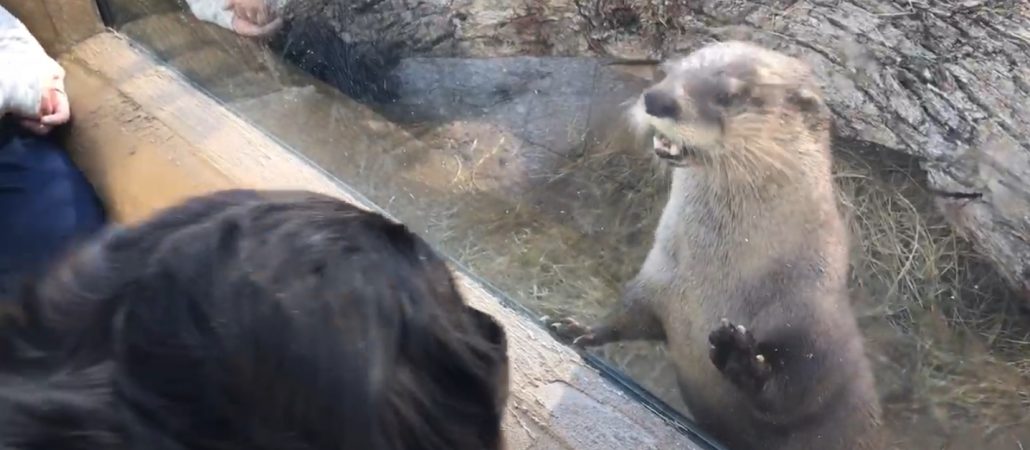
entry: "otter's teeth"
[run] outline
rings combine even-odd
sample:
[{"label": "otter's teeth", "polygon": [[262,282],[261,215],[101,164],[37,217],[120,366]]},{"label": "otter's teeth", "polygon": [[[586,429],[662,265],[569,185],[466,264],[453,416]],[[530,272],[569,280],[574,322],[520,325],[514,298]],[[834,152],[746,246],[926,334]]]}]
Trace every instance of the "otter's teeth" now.
[{"label": "otter's teeth", "polygon": [[668,140],[660,136],[656,135],[653,138],[653,145],[654,149],[659,150],[667,150],[669,146]]},{"label": "otter's teeth", "polygon": [[671,156],[678,156],[681,152],[681,147],[678,145],[673,143],[667,138],[661,135],[656,134],[653,138],[653,145],[656,150],[661,150],[665,153]]}]

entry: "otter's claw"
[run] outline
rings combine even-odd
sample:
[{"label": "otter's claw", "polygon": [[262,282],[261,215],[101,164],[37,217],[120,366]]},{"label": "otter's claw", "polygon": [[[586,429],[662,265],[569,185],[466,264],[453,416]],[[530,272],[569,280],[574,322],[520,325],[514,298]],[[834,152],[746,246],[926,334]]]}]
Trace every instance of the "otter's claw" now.
[{"label": "otter's claw", "polygon": [[556,333],[559,337],[565,340],[571,340],[573,345],[584,347],[592,345],[594,339],[594,335],[589,328],[581,324],[572,318],[568,317],[559,320],[550,324],[550,326]]},{"label": "otter's claw", "polygon": [[709,335],[710,349],[710,359],[718,370],[734,383],[751,388],[760,388],[771,374],[771,367],[765,355],[760,354],[754,335],[742,325],[735,325],[722,318],[721,326]]}]

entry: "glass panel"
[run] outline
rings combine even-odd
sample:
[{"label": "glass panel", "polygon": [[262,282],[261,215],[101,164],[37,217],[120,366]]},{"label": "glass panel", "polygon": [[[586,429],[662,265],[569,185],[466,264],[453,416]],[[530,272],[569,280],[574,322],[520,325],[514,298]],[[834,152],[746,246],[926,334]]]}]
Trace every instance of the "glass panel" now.
[{"label": "glass panel", "polygon": [[[380,2],[315,9],[309,0],[291,0],[284,26],[264,38],[246,38],[218,25],[197,20],[184,3],[168,0],[101,0],[104,16],[117,30],[133,38],[247,120],[299,152],[432,241],[442,251],[536,315],[554,319],[569,315],[590,324],[614,307],[624,284],[640,270],[669,193],[669,169],[628,137],[625,105],[656,80],[654,64],[643,60],[615,63],[591,55],[588,39],[564,39],[572,30],[564,11],[554,11],[554,20],[511,19],[510,6],[483,1],[476,17],[441,13],[444,3],[418,3],[407,10],[389,9],[405,2]],[[872,364],[890,438],[898,448],[1024,448],[1030,438],[1030,317],[993,268],[940,215],[917,162],[874,150],[839,148],[833,165],[838,199],[852,233],[850,286],[854,307]],[[663,344],[624,341],[589,350],[676,409],[687,413]],[[606,15],[628,30],[638,21],[629,7]],[[510,19],[488,27],[493,12]],[[376,31],[390,34],[391,39],[377,39]],[[626,52],[640,43],[629,39]]]}]

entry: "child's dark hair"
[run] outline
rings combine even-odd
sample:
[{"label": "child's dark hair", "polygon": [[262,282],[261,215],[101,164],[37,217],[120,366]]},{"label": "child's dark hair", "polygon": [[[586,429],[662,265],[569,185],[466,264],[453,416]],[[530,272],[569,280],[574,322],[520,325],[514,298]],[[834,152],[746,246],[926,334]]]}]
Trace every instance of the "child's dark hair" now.
[{"label": "child's dark hair", "polygon": [[24,296],[0,312],[0,356],[13,362],[0,369],[0,449],[102,448],[143,449],[500,449],[500,423],[507,395],[506,333],[492,318],[464,304],[446,265],[424,241],[401,225],[329,197],[306,192],[235,190],[198,197],[166,211],[143,224],[109,232],[68,256]]}]

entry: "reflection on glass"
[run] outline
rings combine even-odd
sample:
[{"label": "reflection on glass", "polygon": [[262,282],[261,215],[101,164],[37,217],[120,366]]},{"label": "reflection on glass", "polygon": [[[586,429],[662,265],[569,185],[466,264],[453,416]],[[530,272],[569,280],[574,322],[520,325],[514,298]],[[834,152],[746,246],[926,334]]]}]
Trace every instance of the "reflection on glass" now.
[{"label": "reflection on glass", "polygon": [[[490,58],[466,58],[483,52],[478,48],[441,49],[414,31],[409,41],[383,43],[340,24],[333,15],[303,14],[291,17],[267,39],[241,37],[222,26],[198,21],[184,4],[171,0],[109,0],[102,2],[109,21],[243,117],[318,164],[429,239],[441,250],[539,316],[574,315],[588,322],[606,312],[641,264],[667,193],[667,176],[645,149],[633,147],[624,137],[619,107],[650,82],[650,67],[638,64],[611,65],[595,58],[512,55]],[[1030,444],[1030,320],[1003,296],[1002,283],[936,213],[916,179],[912,162],[840,153],[835,168],[840,200],[854,232],[852,284],[855,306],[875,369],[887,425],[900,448],[1019,448]],[[660,344],[623,343],[597,350],[607,361],[676,408],[684,408]],[[360,19],[405,24],[395,36],[423,27],[451,29],[436,22],[431,10],[391,18],[386,12]],[[562,54],[560,49],[539,49],[533,54]],[[464,30],[489,36],[487,30]],[[322,49],[311,42],[329,42]]]}]

